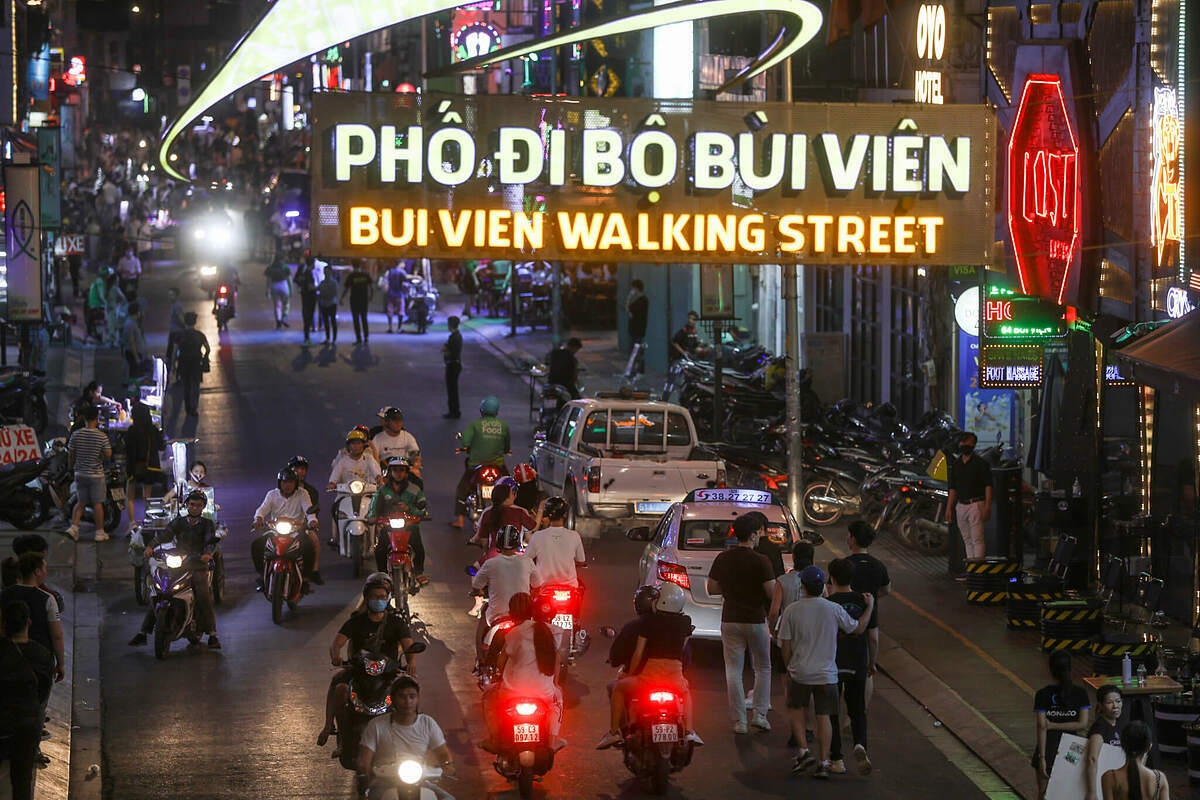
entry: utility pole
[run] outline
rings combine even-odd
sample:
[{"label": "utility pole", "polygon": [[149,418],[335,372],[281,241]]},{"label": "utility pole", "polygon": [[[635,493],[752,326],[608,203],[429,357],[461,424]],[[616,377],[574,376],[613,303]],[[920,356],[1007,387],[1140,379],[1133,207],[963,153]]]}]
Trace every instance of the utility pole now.
[{"label": "utility pole", "polygon": [[[793,262],[782,266],[785,324],[786,406],[788,433],[788,461],[787,465],[788,483],[788,505],[799,524],[803,527],[804,517],[802,502],[804,488],[803,483],[803,432],[802,428],[799,377],[799,370],[802,364],[801,338],[803,331],[799,329],[799,300],[798,276],[802,274],[802,268]],[[785,103],[793,103],[792,64],[790,56],[785,62]]]}]

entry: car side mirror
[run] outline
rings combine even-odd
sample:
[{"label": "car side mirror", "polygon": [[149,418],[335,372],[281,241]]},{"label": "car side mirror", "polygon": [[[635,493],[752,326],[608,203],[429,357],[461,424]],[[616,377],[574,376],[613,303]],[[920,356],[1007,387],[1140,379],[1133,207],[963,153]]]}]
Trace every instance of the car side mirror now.
[{"label": "car side mirror", "polygon": [[625,531],[626,538],[632,541],[641,541],[645,542],[650,540],[650,530],[649,526],[638,526]]}]

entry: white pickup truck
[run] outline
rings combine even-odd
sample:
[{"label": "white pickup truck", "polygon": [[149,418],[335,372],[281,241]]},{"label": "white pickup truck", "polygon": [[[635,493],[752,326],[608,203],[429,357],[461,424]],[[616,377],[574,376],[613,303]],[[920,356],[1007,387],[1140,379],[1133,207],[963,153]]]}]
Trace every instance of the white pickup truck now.
[{"label": "white pickup truck", "polygon": [[531,458],[543,490],[551,494],[561,494],[569,504],[572,516],[567,523],[575,528],[586,519],[597,521],[641,517],[657,518],[692,489],[725,485],[725,464],[699,451],[697,434],[689,413],[683,406],[646,399],[603,395],[569,402],[561,410],[546,435],[538,434]]}]

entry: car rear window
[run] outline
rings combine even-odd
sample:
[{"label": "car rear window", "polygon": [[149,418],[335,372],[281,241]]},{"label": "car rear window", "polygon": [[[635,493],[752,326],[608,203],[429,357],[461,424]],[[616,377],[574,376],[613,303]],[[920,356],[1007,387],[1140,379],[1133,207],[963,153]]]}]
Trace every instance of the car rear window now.
[{"label": "car rear window", "polygon": [[[682,525],[679,537],[679,548],[687,550],[708,550],[719,551],[736,543],[733,532],[733,519],[726,520],[687,520]],[[769,522],[767,528],[767,535],[770,540],[790,552],[791,544],[791,535],[787,526],[781,522]]]}]

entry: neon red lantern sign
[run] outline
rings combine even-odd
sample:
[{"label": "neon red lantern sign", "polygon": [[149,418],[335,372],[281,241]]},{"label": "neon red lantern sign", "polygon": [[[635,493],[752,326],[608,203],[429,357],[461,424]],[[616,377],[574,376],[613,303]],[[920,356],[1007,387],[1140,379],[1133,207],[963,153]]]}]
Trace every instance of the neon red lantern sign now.
[{"label": "neon red lantern sign", "polygon": [[1023,294],[1045,297],[1061,305],[1075,265],[1080,230],[1079,145],[1068,114],[1061,79],[1058,75],[1030,74],[1024,86],[1009,141],[1007,166],[1008,224]]}]

